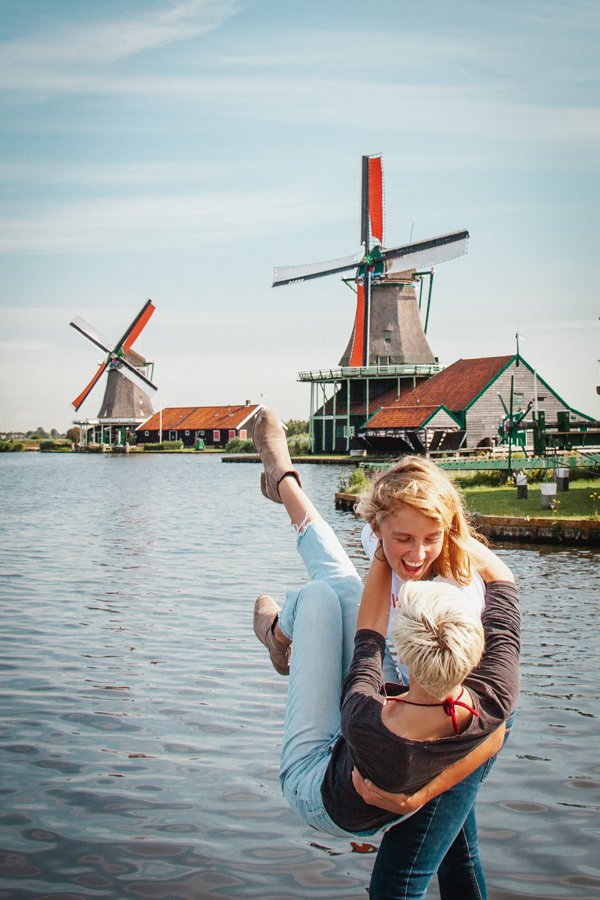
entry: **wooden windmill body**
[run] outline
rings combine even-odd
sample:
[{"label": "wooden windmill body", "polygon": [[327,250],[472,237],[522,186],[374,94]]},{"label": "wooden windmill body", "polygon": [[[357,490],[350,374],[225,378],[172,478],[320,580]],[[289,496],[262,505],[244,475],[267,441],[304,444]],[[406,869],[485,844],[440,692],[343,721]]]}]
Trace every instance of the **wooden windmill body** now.
[{"label": "wooden windmill body", "polygon": [[[351,277],[343,279],[353,284],[356,294],[356,309],[352,333],[337,368],[299,373],[299,380],[311,383],[310,433],[312,451],[348,452],[358,429],[378,406],[377,399],[394,391],[398,397],[405,388],[414,388],[417,382],[438,372],[441,368],[428,343],[426,334],[434,266],[466,252],[469,233],[464,230],[387,249],[383,243],[383,180],[381,155],[362,157],[361,232],[362,250],[352,256],[323,263],[275,268],[273,287],[336,274],[354,273]],[[424,282],[428,279],[429,287],[425,325],[422,321],[421,302]]]},{"label": "wooden windmill body", "polygon": [[149,394],[157,390],[151,379],[153,364],[132,348],[156,308],[149,299],[119,341],[111,348],[111,343],[80,317],[76,317],[69,324],[107,354],[106,359],[102,362],[90,381],[72,404],[77,412],[106,370],[107,378],[103,399],[96,420],[89,419],[76,422],[81,428],[83,444],[96,444],[116,446],[126,446],[130,435],[136,427],[154,413]]},{"label": "wooden windmill body", "polygon": [[[395,365],[436,365],[436,360],[428,342],[423,328],[416,291],[417,279],[414,269],[389,280],[383,278],[371,286],[372,297],[369,326],[368,366]],[[353,349],[357,343],[356,320],[347,347],[339,362],[340,366],[353,366]]]}]

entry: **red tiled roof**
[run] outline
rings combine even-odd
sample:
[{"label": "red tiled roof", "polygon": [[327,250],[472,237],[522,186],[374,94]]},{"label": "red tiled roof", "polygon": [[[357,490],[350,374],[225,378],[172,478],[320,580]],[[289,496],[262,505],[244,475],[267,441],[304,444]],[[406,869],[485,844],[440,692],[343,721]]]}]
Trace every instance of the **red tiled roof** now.
[{"label": "red tiled roof", "polygon": [[422,382],[414,389],[401,397],[391,405],[398,406],[432,405],[436,406],[443,405],[449,410],[458,411],[466,409],[470,404],[506,366],[513,359],[513,355],[459,360],[441,372]]},{"label": "red tiled roof", "polygon": [[368,423],[367,429],[388,428],[408,428],[410,429],[422,427],[425,422],[440,406],[428,406],[421,405],[409,407],[384,407],[378,411]]},{"label": "red tiled roof", "polygon": [[[245,405],[201,407],[186,407],[164,408],[162,412],[162,430],[199,430],[222,429],[235,429],[250,416],[257,412],[260,407],[256,404]],[[136,430],[157,430],[161,427],[160,422],[161,412],[154,414]]]}]

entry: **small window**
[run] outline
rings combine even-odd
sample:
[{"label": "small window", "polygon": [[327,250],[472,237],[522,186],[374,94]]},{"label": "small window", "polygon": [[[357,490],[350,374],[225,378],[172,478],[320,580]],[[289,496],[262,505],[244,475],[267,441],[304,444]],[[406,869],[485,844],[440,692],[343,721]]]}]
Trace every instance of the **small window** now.
[{"label": "small window", "polygon": [[228,433],[229,435],[229,440],[233,440],[236,436],[236,433],[234,429],[230,429]]},{"label": "small window", "polygon": [[218,430],[213,430],[213,441],[218,442],[220,439],[220,431]]},{"label": "small window", "polygon": [[144,434],[145,436],[149,436],[149,431],[145,431]]},{"label": "small window", "polygon": [[391,341],[391,331],[389,330],[384,330],[384,340],[388,343],[392,342]]},{"label": "small window", "polygon": [[241,440],[247,440],[247,430],[245,429],[241,429],[239,433],[239,436]]},{"label": "small window", "polygon": [[513,395],[513,402],[515,405],[522,406],[525,398],[523,393],[521,392],[514,392]]},{"label": "small window", "polygon": [[189,430],[185,430],[185,435],[188,436],[189,436],[190,433]]}]

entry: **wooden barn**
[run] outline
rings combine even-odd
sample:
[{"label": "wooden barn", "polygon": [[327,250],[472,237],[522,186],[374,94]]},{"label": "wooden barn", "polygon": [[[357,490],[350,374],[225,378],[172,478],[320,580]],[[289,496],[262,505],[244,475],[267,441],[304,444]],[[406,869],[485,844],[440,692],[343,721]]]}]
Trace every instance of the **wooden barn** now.
[{"label": "wooden barn", "polygon": [[539,448],[534,446],[536,434],[542,432],[558,447],[598,442],[592,417],[572,409],[548,384],[519,353],[513,355],[460,360],[399,396],[393,391],[380,398],[380,408],[360,427],[359,436],[371,452],[395,454],[449,452],[459,449],[489,448],[502,443],[510,413],[519,424],[512,441],[529,450],[539,452]]},{"label": "wooden barn", "polygon": [[252,438],[254,422],[262,406],[248,401],[243,405],[236,405],[201,407],[179,407],[165,408],[148,419],[137,428],[137,440],[139,444],[181,440],[185,447],[197,447],[201,441],[205,447],[224,448],[231,439],[238,438],[244,440]]}]

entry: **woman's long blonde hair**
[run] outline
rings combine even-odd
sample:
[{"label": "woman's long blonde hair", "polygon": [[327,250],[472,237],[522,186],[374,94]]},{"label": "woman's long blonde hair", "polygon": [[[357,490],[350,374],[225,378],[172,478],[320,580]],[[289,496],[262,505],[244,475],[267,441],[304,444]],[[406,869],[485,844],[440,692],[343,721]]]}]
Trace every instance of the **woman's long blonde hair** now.
[{"label": "woman's long blonde hair", "polygon": [[475,533],[468,520],[462,498],[446,474],[433,463],[424,457],[407,456],[392,468],[375,478],[366,492],[359,499],[355,507],[356,512],[376,530],[387,517],[403,508],[415,509],[440,524],[444,534],[442,551],[432,566],[434,574],[453,578],[461,585],[470,584],[472,563],[475,562],[473,540]]}]

